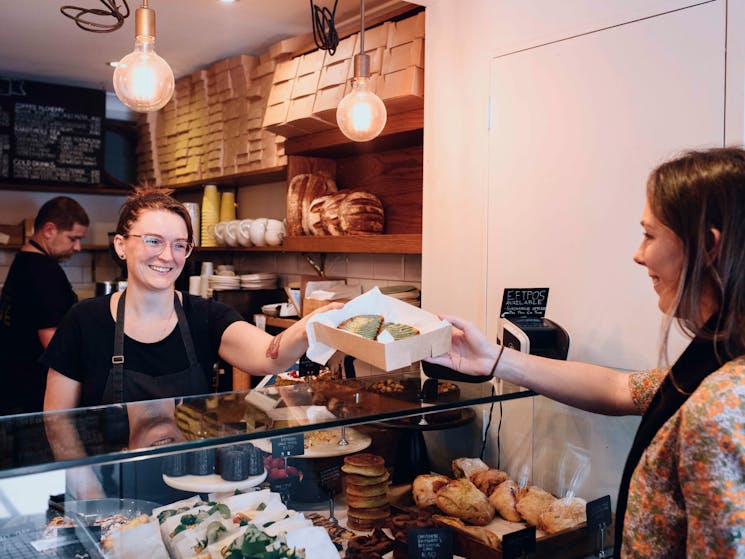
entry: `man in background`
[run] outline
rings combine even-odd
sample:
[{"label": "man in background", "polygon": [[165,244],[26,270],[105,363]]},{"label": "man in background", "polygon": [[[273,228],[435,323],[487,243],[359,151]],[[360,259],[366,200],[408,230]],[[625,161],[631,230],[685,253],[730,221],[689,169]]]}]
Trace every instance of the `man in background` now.
[{"label": "man in background", "polygon": [[7,275],[0,297],[0,415],[42,411],[46,384],[47,368],[37,362],[66,312],[78,301],[68,279],[59,263],[81,250],[81,241],[87,231],[89,219],[83,208],[74,200],[68,197],[60,196],[47,201],[40,209],[35,219],[33,234],[16,255]]}]

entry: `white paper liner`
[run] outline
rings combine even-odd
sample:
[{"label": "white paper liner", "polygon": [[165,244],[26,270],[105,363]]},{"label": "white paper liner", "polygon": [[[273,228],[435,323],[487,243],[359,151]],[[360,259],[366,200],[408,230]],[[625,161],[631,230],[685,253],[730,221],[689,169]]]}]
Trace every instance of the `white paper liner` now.
[{"label": "white paper liner", "polygon": [[[385,322],[395,322],[407,324],[419,330],[421,335],[445,326],[449,327],[449,323],[433,314],[395,298],[383,295],[377,286],[370,290],[346,303],[341,309],[328,311],[312,316],[306,325],[309,347],[306,353],[309,359],[320,364],[325,364],[335,352],[335,348],[325,345],[317,340],[313,329],[312,324],[317,322],[335,328],[344,320],[353,316],[367,314],[383,315]],[[391,336],[387,343],[394,341]]]}]

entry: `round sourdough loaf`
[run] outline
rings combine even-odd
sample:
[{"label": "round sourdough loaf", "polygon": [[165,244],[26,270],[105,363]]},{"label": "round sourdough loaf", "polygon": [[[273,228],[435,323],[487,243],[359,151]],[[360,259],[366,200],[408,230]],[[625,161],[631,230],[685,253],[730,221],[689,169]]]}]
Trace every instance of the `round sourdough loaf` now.
[{"label": "round sourdough loaf", "polygon": [[341,192],[327,196],[321,208],[321,221],[324,231],[328,234],[334,236],[342,235],[343,232],[341,227],[339,213],[339,208],[342,201],[346,196],[347,192]]},{"label": "round sourdough loaf", "polygon": [[287,236],[298,236],[304,234],[303,221],[303,216],[315,198],[337,191],[335,182],[329,177],[322,174],[306,173],[294,176],[290,181],[288,187],[286,210],[287,226]]},{"label": "round sourdough loaf", "polygon": [[360,234],[382,233],[384,226],[384,208],[379,198],[370,192],[360,191],[348,193],[341,202],[338,213],[342,232],[349,235]]}]

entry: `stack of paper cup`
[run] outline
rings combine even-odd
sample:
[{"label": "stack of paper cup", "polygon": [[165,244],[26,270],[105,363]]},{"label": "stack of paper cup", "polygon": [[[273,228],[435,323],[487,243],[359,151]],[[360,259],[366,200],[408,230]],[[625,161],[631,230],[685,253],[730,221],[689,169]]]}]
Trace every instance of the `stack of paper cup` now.
[{"label": "stack of paper cup", "polygon": [[189,294],[194,295],[201,296],[201,276],[189,276]]},{"label": "stack of paper cup", "polygon": [[213,247],[218,245],[214,234],[214,226],[220,220],[219,195],[216,185],[206,185],[204,189],[201,212],[201,245],[207,247]]},{"label": "stack of paper cup", "polygon": [[206,299],[209,295],[209,277],[212,276],[214,269],[212,262],[203,262],[202,264],[200,278],[200,296]]},{"label": "stack of paper cup", "polygon": [[236,220],[236,211],[235,194],[232,190],[221,193],[219,221],[222,221],[226,222]]},{"label": "stack of paper cup", "polygon": [[194,234],[194,244],[198,246],[200,243],[200,208],[198,203],[186,202],[184,205],[190,217]]}]

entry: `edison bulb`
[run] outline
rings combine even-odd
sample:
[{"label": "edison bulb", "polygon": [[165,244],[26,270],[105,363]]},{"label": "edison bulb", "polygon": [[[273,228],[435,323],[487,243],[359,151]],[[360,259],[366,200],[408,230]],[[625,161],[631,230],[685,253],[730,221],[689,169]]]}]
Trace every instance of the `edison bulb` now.
[{"label": "edison bulb", "polygon": [[385,126],[387,118],[387,112],[383,101],[372,91],[369,77],[355,77],[352,81],[352,91],[343,98],[337,108],[337,122],[342,133],[351,140],[361,142],[370,140],[378,136]]},{"label": "edison bulb", "polygon": [[147,36],[137,36],[134,51],[122,58],[115,69],[113,79],[114,87],[117,97],[128,107],[137,112],[149,112],[156,111],[166,105],[173,95],[175,82],[173,73],[167,62],[156,53],[154,47],[154,38]]}]

